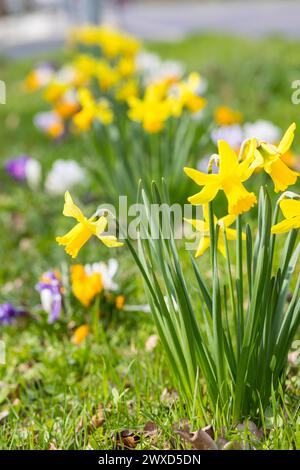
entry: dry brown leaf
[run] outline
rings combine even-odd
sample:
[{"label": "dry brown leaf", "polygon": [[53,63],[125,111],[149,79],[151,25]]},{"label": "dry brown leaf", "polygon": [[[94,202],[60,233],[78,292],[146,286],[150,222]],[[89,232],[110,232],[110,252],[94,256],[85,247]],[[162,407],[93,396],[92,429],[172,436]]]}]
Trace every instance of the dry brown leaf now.
[{"label": "dry brown leaf", "polygon": [[115,439],[115,445],[117,450],[124,449],[134,449],[137,445],[140,440],[140,436],[131,431],[127,429],[125,429],[116,435],[114,441]]},{"label": "dry brown leaf", "polygon": [[98,406],[98,409],[96,414],[92,416],[91,423],[94,428],[98,428],[103,425],[105,421],[103,404],[101,402]]},{"label": "dry brown leaf", "polygon": [[201,429],[195,432],[189,432],[177,429],[179,430],[176,431],[179,436],[190,443],[194,449],[199,450],[218,450],[218,448],[216,444],[209,434],[205,432],[205,431]]}]

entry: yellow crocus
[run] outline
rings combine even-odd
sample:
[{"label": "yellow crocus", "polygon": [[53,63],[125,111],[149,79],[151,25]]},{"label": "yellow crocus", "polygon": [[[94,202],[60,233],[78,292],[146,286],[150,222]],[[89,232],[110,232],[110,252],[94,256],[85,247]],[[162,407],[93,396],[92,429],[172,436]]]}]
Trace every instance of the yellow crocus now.
[{"label": "yellow crocus", "polygon": [[78,129],[82,131],[86,131],[90,129],[94,120],[97,120],[106,125],[110,124],[113,120],[113,114],[108,101],[105,99],[100,99],[99,101],[95,101],[91,93],[88,89],[80,89],[78,92],[78,99],[82,109],[73,117],[73,121],[75,125]]},{"label": "yellow crocus", "polygon": [[188,198],[189,202],[194,205],[205,204],[213,200],[219,191],[223,189],[228,201],[228,210],[229,214],[237,215],[250,210],[256,202],[257,199],[254,193],[248,191],[242,183],[248,179],[254,170],[250,168],[253,153],[255,148],[255,141],[250,139],[247,154],[247,158],[240,163],[237,155],[227,142],[223,140],[218,140],[219,166],[219,174],[207,174],[191,168],[184,168],[185,173],[200,186],[204,186],[200,192]]},{"label": "yellow crocus", "polygon": [[258,142],[257,147],[254,153],[254,159],[251,165],[252,168],[263,168],[273,181],[275,192],[285,191],[287,187],[296,183],[299,173],[292,170],[284,163],[283,159],[284,155],[288,152],[292,144],[296,127],[294,122],[287,130],[280,142],[277,146],[264,142]]},{"label": "yellow crocus", "polygon": [[94,273],[88,274],[86,271],[84,266],[80,264],[71,266],[71,276],[72,290],[75,297],[87,308],[96,295],[100,293],[103,289],[103,284],[102,277],[100,273]]},{"label": "yellow crocus", "polygon": [[56,237],[56,240],[59,245],[65,246],[65,250],[72,258],[76,258],[79,251],[86,242],[94,235],[104,244],[109,247],[116,247],[121,246],[124,244],[119,242],[115,236],[109,235],[101,235],[104,233],[107,226],[107,218],[104,216],[97,218],[93,216],[88,219],[84,216],[78,206],[75,205],[68,190],[65,194],[65,202],[63,212],[63,216],[75,218],[78,223],[65,235]]},{"label": "yellow crocus", "polygon": [[241,123],[243,118],[242,114],[238,111],[236,111],[229,107],[225,106],[219,106],[215,109],[214,114],[214,116],[215,120],[218,125],[229,125]]},{"label": "yellow crocus", "polygon": [[[209,248],[210,244],[210,238],[209,215],[208,206],[206,203],[203,207],[203,216],[204,220],[194,219],[183,219],[192,225],[200,234],[199,244],[198,245],[195,256],[196,258],[204,254],[205,251]],[[233,224],[236,219],[236,215],[230,215],[230,214],[223,217],[218,220],[216,216],[214,216],[214,225],[219,225],[221,234],[219,235],[218,242],[218,249],[225,258],[226,256],[226,252],[224,240],[223,233],[226,232],[226,236],[228,240],[236,240],[237,234],[236,230],[227,227]],[[243,232],[242,239],[244,240],[247,238]]]},{"label": "yellow crocus", "polygon": [[284,220],[273,226],[271,230],[273,234],[278,234],[287,232],[291,230],[300,228],[300,200],[292,199],[282,199],[279,204],[281,210],[285,218]]},{"label": "yellow crocus", "polygon": [[82,324],[84,325],[79,326],[74,332],[72,339],[72,342],[76,345],[78,345],[88,336],[89,332],[89,326],[86,324]]}]

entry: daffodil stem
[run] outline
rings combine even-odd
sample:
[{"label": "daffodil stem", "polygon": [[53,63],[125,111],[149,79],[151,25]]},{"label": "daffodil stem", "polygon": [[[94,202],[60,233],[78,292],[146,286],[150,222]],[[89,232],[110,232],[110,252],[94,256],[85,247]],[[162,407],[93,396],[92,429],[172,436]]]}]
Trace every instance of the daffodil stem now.
[{"label": "daffodil stem", "polygon": [[237,215],[236,226],[237,233],[236,246],[236,254],[237,284],[238,306],[237,316],[238,338],[238,356],[241,349],[243,338],[244,325],[243,302],[243,262],[242,239],[242,226],[241,215]]},{"label": "daffodil stem", "polygon": [[231,269],[230,258],[228,242],[226,234],[226,233],[225,229],[223,233],[224,235],[224,241],[226,253],[227,276],[228,280],[231,306],[234,319],[236,328],[237,332],[238,331],[237,326],[237,316],[236,303],[234,293],[234,286],[233,282]]},{"label": "daffodil stem", "polygon": [[213,208],[213,203],[211,202],[209,202],[209,221],[210,241],[210,248],[211,262],[211,266],[213,277],[214,275],[214,265],[215,267],[214,259],[214,255],[215,235],[214,219]]}]

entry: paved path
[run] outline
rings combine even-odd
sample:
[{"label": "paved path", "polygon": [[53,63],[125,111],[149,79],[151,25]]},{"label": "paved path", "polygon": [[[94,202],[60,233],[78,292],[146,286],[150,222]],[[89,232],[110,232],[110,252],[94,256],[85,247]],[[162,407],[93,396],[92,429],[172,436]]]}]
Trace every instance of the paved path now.
[{"label": "paved path", "polygon": [[[139,3],[132,2],[125,6],[122,11],[113,9],[112,4],[108,1],[103,13],[103,19],[120,27],[144,39],[177,40],[192,32],[224,32],[255,37],[270,34],[280,34],[292,38],[300,38],[300,1],[294,0],[227,0],[205,3],[187,0],[176,4],[155,2]],[[63,41],[69,26],[67,19],[62,12],[43,13],[32,14],[16,18],[0,19],[0,51],[5,52],[14,57],[25,56],[32,53],[55,48]]]}]

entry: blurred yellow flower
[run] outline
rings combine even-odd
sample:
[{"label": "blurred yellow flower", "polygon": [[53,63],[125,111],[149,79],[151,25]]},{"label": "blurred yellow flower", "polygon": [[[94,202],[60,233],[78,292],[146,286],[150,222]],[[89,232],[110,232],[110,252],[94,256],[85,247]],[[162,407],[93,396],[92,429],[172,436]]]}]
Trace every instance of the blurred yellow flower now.
[{"label": "blurred yellow flower", "polygon": [[116,247],[121,246],[124,244],[119,242],[115,236],[109,235],[102,235],[107,226],[107,218],[103,216],[98,218],[94,216],[88,219],[84,216],[79,208],[74,203],[68,190],[65,194],[65,202],[63,211],[63,215],[75,218],[78,223],[65,235],[56,237],[56,240],[59,245],[65,246],[65,250],[72,258],[76,258],[77,255],[82,246],[94,235],[104,244],[109,247]]},{"label": "blurred yellow flower", "polygon": [[285,191],[287,187],[296,183],[299,173],[292,170],[285,164],[282,158],[289,150],[292,144],[296,127],[295,122],[289,127],[278,145],[278,146],[273,145],[266,142],[258,142],[257,147],[254,153],[254,159],[250,167],[254,169],[259,168],[263,168],[273,181],[275,192]]},{"label": "blurred yellow flower", "polygon": [[95,73],[95,77],[98,79],[99,85],[102,91],[107,91],[118,83],[122,77],[121,77],[119,72],[116,68],[111,67],[109,63],[103,60],[99,61],[98,61],[96,66]]},{"label": "blurred yellow flower", "polygon": [[88,89],[80,89],[78,92],[78,99],[81,106],[81,110],[73,117],[73,121],[75,125],[78,129],[82,131],[86,131],[90,129],[94,120],[97,120],[106,125],[110,124],[113,120],[113,114],[108,101],[103,98],[98,101],[95,101],[91,93]]},{"label": "blurred yellow flower", "polygon": [[251,140],[249,145],[247,158],[240,163],[236,154],[227,142],[222,140],[218,141],[219,163],[219,174],[207,174],[191,168],[184,168],[185,173],[200,186],[204,186],[202,190],[195,195],[188,198],[189,202],[194,205],[205,204],[213,200],[217,194],[219,190],[223,190],[228,200],[228,210],[229,214],[237,215],[250,210],[256,202],[256,197],[254,193],[249,193],[242,183],[248,179],[254,170],[250,166],[255,148],[255,141]]},{"label": "blurred yellow flower", "polygon": [[45,90],[44,92],[44,96],[45,100],[51,103],[53,103],[60,99],[67,91],[69,86],[64,83],[63,83],[52,81]]},{"label": "blurred yellow flower", "polygon": [[215,120],[218,125],[229,125],[241,123],[243,119],[243,114],[238,111],[233,110],[232,108],[225,106],[219,106],[215,109],[214,114],[214,116]]},{"label": "blurred yellow flower", "polygon": [[282,199],[279,204],[281,210],[285,218],[284,220],[273,226],[271,230],[273,234],[278,234],[287,232],[292,229],[296,229],[300,228],[300,200],[292,199]]},{"label": "blurred yellow flower", "polygon": [[150,133],[156,133],[163,129],[165,121],[169,118],[171,113],[170,102],[166,99],[163,98],[165,88],[156,84],[154,85],[150,85],[146,90],[144,98],[142,99],[135,97],[128,98],[129,111],[128,112],[128,117],[134,121],[141,122],[145,130]]},{"label": "blurred yellow flower", "polygon": [[86,307],[88,307],[93,299],[98,294],[103,290],[103,286],[102,277],[100,273],[92,273],[88,274],[85,269],[83,265],[80,264],[71,266],[71,276],[72,290],[75,297]]},{"label": "blurred yellow flower", "polygon": [[136,69],[135,62],[132,57],[122,57],[119,61],[117,65],[117,70],[121,77],[128,77],[134,74],[134,73]]},{"label": "blurred yellow flower", "polygon": [[[203,214],[204,220],[192,219],[183,219],[192,225],[200,234],[200,238],[199,243],[195,256],[196,258],[204,254],[205,251],[209,248],[210,244],[209,212],[207,203],[203,207]],[[226,256],[226,252],[224,240],[223,233],[226,232],[226,236],[228,240],[236,240],[237,233],[236,230],[228,228],[236,219],[236,215],[228,215],[223,217],[218,220],[216,216],[214,216],[214,225],[219,225],[221,234],[219,235],[218,242],[218,249],[225,258]],[[242,239],[244,240],[247,238],[243,232]]]},{"label": "blurred yellow flower", "polygon": [[176,117],[180,116],[184,108],[188,109],[191,113],[195,113],[203,109],[206,105],[206,100],[201,96],[199,96],[198,91],[201,82],[201,78],[199,74],[194,72],[188,76],[187,80],[184,80],[174,85],[171,89],[170,101],[172,106],[172,112]]},{"label": "blurred yellow flower", "polygon": [[80,326],[74,331],[74,333],[72,338],[72,342],[76,345],[79,345],[85,339],[89,333],[89,326],[85,324]]},{"label": "blurred yellow flower", "polygon": [[125,296],[121,295],[118,295],[115,300],[115,304],[117,309],[120,310],[122,310],[124,306],[125,302]]},{"label": "blurred yellow flower", "polygon": [[127,102],[130,98],[135,97],[138,95],[138,85],[136,81],[132,79],[122,83],[118,89],[117,90],[115,96],[118,101],[123,101]]}]

